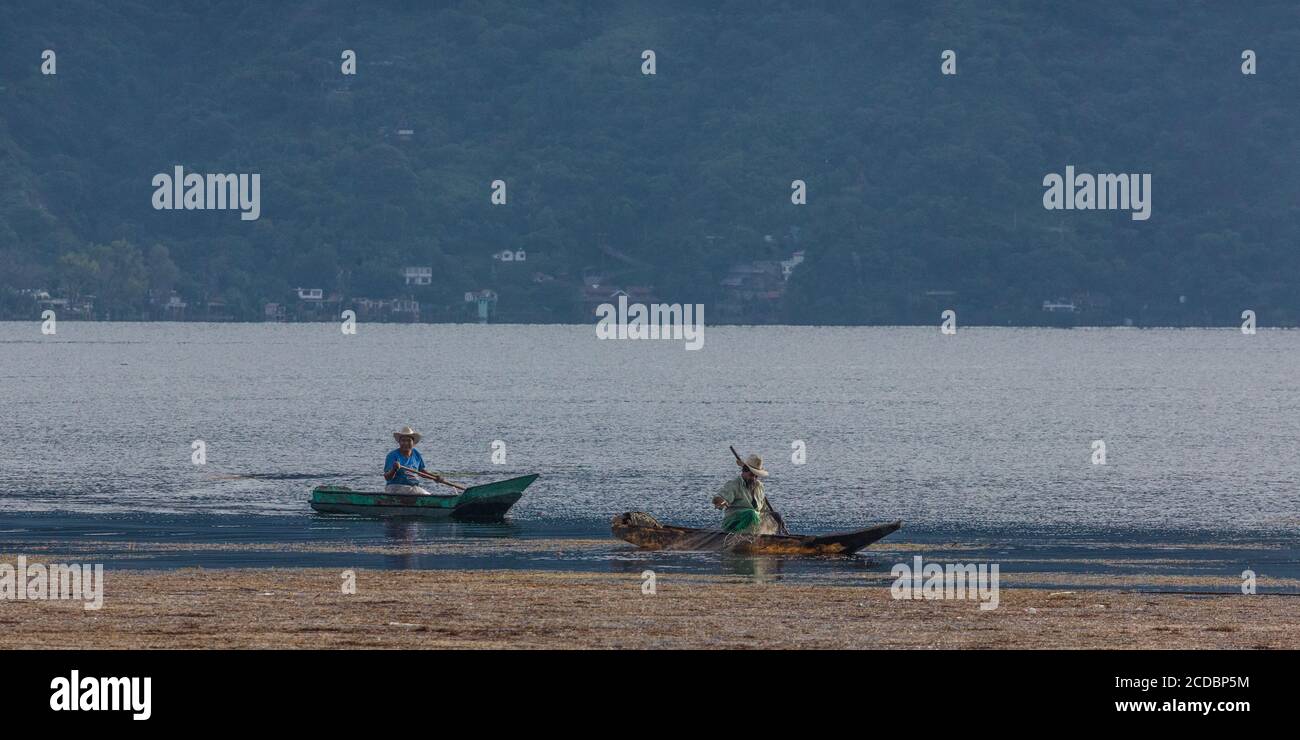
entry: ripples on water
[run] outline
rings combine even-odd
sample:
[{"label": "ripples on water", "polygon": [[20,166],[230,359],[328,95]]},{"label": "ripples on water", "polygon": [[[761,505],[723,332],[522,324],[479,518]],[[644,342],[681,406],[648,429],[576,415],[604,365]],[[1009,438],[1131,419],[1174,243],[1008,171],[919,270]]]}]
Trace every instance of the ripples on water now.
[{"label": "ripples on water", "polygon": [[[1215,330],[1051,330],[963,328],[953,337],[930,328],[711,327],[701,352],[672,341],[597,341],[591,327],[527,326],[362,325],[355,336],[344,336],[335,324],[245,325],[60,323],[57,337],[40,337],[38,322],[0,323],[0,511],[151,512],[308,515],[308,490],[324,481],[375,489],[392,430],[408,422],[425,433],[420,449],[428,463],[469,483],[542,472],[512,515],[521,522],[566,520],[597,528],[621,510],[647,510],[666,520],[702,526],[717,519],[707,500],[735,470],[727,445],[762,454],[772,472],[767,490],[794,530],[823,531],[897,518],[930,530],[990,527],[1164,529],[1294,532],[1300,518],[1296,471],[1300,457],[1300,332]],[[206,442],[208,465],[190,464],[191,441]],[[1106,442],[1108,465],[1091,465],[1091,442]],[[491,464],[492,441],[506,442],[507,464]],[[807,465],[791,463],[793,441],[807,443]]]}]

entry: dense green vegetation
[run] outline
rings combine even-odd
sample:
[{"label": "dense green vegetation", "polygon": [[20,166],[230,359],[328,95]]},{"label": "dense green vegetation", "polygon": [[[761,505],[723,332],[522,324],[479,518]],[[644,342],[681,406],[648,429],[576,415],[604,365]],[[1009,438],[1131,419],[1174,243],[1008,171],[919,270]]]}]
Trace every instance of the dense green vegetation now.
[{"label": "dense green vegetation", "polygon": [[[0,40],[0,290],[43,287],[67,295],[92,294],[119,319],[144,314],[148,294],[176,290],[189,301],[222,300],[237,318],[259,318],[265,301],[284,301],[296,285],[378,298],[408,293],[396,272],[404,265],[434,265],[435,285],[415,291],[430,318],[463,318],[463,292],[488,287],[500,293],[499,316],[522,321],[584,320],[576,295],[584,271],[612,274],[619,284],[652,286],[659,301],[714,303],[730,265],[807,251],[780,301],[779,319],[799,323],[936,323],[941,309],[955,307],[966,324],[1037,322],[1045,299],[1075,300],[1089,323],[1232,324],[1249,307],[1263,324],[1300,324],[1300,17],[1293,0],[1252,3],[1062,3],[554,2],[327,2],[302,5],[228,0],[204,3],[68,1],[5,6]],[[1043,210],[1041,178],[1070,164],[1089,172],[1151,172],[1152,218],[1133,222],[1127,212]],[[191,172],[261,172],[261,219],[242,222],[235,212],[153,210],[151,178],[179,164]],[[504,248],[529,250],[527,266],[496,264],[489,255]],[[358,75],[340,75],[342,49],[357,50]],[[491,206],[489,183],[507,181],[508,205]],[[942,50],[957,50],[958,75],[940,75]],[[40,75],[41,51],[57,51],[57,76]],[[793,179],[808,182],[808,205],[790,204]],[[1241,74],[1242,49],[1258,53],[1258,75]],[[657,75],[641,75],[643,49],[657,52]],[[29,309],[11,293],[1,306],[11,315]]]}]

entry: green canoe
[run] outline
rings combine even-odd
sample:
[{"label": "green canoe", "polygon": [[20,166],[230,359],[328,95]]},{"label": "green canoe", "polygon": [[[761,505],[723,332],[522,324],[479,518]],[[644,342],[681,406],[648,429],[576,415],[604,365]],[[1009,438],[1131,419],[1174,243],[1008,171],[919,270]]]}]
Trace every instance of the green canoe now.
[{"label": "green canoe", "polygon": [[310,504],[314,510],[320,513],[388,516],[449,517],[463,520],[490,521],[502,519],[511,506],[519,500],[527,487],[538,478],[538,473],[472,487],[459,494],[447,495],[415,495],[357,491],[341,486],[321,486],[313,489]]}]

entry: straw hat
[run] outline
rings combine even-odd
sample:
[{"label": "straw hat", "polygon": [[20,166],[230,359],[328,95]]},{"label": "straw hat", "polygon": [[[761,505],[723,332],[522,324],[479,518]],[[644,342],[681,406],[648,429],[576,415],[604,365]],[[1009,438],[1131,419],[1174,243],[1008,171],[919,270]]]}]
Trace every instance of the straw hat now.
[{"label": "straw hat", "polygon": [[407,435],[413,439],[413,444],[418,444],[423,436],[414,430],[408,425],[393,433],[394,438],[400,445],[400,438]]},{"label": "straw hat", "polygon": [[762,458],[757,455],[749,455],[741,467],[748,467],[757,477],[766,477],[770,474],[762,466]]}]

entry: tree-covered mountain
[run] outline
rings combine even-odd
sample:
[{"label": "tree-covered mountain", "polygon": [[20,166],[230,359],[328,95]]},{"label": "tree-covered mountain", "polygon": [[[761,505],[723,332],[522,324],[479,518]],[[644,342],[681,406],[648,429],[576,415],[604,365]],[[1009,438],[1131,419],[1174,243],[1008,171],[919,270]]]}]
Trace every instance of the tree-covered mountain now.
[{"label": "tree-covered mountain", "polygon": [[[746,263],[806,256],[761,308],[740,304],[736,319],[818,323],[937,323],[939,310],[955,307],[966,323],[1037,323],[1045,300],[1073,303],[1087,323],[1231,324],[1248,308],[1265,324],[1300,325],[1300,11],[1292,0],[1250,3],[1124,3],[508,2],[164,2],[6,3],[0,36],[0,307],[9,317],[34,315],[22,288],[96,298],[98,309],[118,319],[147,315],[150,298],[174,292],[192,305],[216,301],[234,318],[259,319],[266,302],[289,300],[294,287],[316,287],[348,297],[412,295],[430,319],[463,319],[466,291],[495,290],[498,319],[529,321],[584,321],[583,283],[641,287],[658,301],[718,304],[736,300],[728,271]],[[1042,178],[1069,165],[1091,173],[1152,173],[1152,218],[1135,222],[1126,211],[1047,211]],[[152,178],[178,165],[193,173],[260,173],[261,218],[247,222],[231,211],[154,210]],[[406,286],[397,272],[408,264],[434,267],[432,286]],[[527,250],[526,264],[492,259],[502,249]],[[791,203],[791,181],[807,182],[807,205]],[[507,204],[492,205],[490,182],[506,181]],[[941,53],[956,51],[957,75],[941,75]],[[344,49],[357,52],[357,74],[340,73]],[[40,73],[45,49],[56,52],[57,74]],[[1241,73],[1245,49],[1256,52],[1258,74]],[[655,51],[655,75],[641,73],[646,49]]]}]

